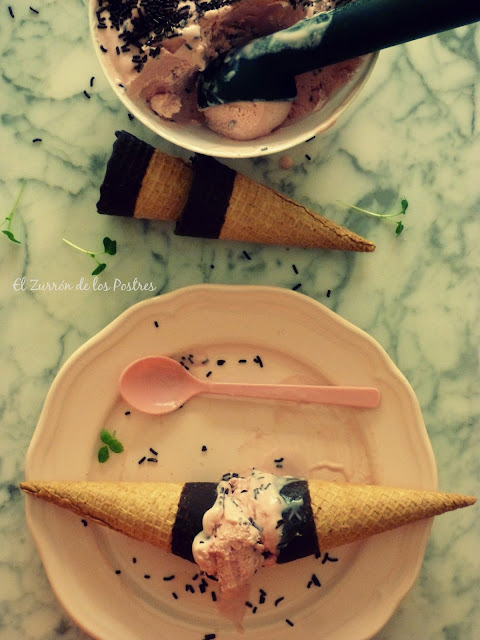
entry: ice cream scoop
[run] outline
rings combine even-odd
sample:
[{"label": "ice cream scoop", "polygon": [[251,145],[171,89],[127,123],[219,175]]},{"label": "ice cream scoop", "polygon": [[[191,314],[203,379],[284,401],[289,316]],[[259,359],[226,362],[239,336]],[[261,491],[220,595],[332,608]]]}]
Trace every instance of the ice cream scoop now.
[{"label": "ice cream scoop", "polygon": [[161,356],[152,356],[135,360],[122,373],[119,384],[121,397],[131,406],[144,413],[156,415],[167,414],[177,409],[194,396],[204,393],[255,398],[286,400],[300,402],[329,404],[365,408],[376,408],[380,401],[380,393],[378,389],[370,387],[353,387],[301,385],[251,384],[202,381],[190,374],[183,365],[170,358]]},{"label": "ice cream scoop", "polygon": [[291,101],[297,96],[294,76],[359,56],[479,21],[480,17],[480,0],[464,0],[452,4],[451,0],[355,0],[331,10],[302,20],[293,26],[268,36],[256,39],[246,45],[228,52],[211,63],[200,76],[198,84],[198,101],[200,108],[240,101]]}]

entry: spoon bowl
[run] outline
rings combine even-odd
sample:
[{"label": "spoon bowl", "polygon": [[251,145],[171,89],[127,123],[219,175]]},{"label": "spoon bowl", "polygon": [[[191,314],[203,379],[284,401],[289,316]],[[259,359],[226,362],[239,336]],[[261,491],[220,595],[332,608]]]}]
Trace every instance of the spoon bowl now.
[{"label": "spoon bowl", "polygon": [[122,373],[119,382],[120,395],[129,405],[143,413],[157,415],[167,414],[176,410],[191,398],[202,393],[232,396],[284,400],[300,402],[309,402],[365,408],[376,408],[380,401],[380,393],[378,389],[370,387],[353,387],[302,385],[250,384],[203,381],[193,376],[179,362],[164,356],[150,356],[133,361]]}]

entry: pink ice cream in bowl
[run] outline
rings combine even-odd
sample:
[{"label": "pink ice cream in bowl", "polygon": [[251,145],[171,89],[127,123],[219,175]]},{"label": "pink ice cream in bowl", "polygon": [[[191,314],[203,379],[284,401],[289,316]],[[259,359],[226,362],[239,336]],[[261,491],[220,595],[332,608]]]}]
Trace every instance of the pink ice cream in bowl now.
[{"label": "pink ice cream in bowl", "polygon": [[259,156],[287,150],[330,128],[364,86],[376,62],[376,53],[343,61],[324,68],[303,73],[295,77],[297,96],[294,101],[241,101],[199,110],[196,84],[200,73],[220,54],[293,25],[304,19],[334,9],[335,0],[303,0],[293,3],[288,0],[208,0],[198,3],[183,0],[162,3],[145,0],[134,3],[123,0],[90,0],[89,14],[91,34],[101,66],[114,92],[132,115],[159,136],[183,148],[206,155],[235,158]]},{"label": "pink ice cream in bowl", "polygon": [[480,2],[468,0],[452,9],[450,0],[344,0],[140,0],[90,0],[90,21],[93,39],[102,66],[115,92],[131,113],[158,135],[184,148],[207,155],[226,157],[250,157],[286,150],[328,129],[352,101],[367,80],[380,50],[480,20]]}]

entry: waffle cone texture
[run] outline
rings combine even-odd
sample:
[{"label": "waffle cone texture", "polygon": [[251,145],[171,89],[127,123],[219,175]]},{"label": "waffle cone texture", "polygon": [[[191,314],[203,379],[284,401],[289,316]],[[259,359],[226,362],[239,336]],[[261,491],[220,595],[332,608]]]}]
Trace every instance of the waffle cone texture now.
[{"label": "waffle cone texture", "polygon": [[373,243],[277,192],[233,170],[211,157],[196,155],[190,163],[168,155],[121,130],[117,135],[100,193],[97,209],[99,213],[157,220],[176,221],[175,234],[180,235],[266,244],[363,252],[371,252],[376,249]]},{"label": "waffle cone texture", "polygon": [[[216,483],[196,483],[209,497],[198,512],[199,505],[194,493],[184,491],[189,484],[153,482],[23,482],[20,486],[25,493],[52,503],[109,528],[127,535],[137,540],[150,543],[167,552],[172,552],[192,560],[188,548],[185,553],[177,552],[174,538],[184,536],[189,547],[193,538],[201,529],[201,519],[204,512],[214,501]],[[305,483],[310,498],[311,514],[319,547],[323,551],[349,543],[420,520],[474,504],[477,500],[472,496],[432,491],[393,488],[370,485],[358,485],[317,481]]]}]

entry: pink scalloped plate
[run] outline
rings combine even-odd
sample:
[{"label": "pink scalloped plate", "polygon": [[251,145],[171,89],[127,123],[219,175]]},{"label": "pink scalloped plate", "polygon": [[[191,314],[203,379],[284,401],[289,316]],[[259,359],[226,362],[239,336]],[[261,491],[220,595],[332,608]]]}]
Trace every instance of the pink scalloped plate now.
[{"label": "pink scalloped plate", "polygon": [[[299,293],[273,287],[197,285],[154,298],[133,306],[78,350],[61,369],[50,389],[27,455],[25,476],[30,480],[218,481],[225,472],[244,472],[254,467],[287,475],[430,489],[438,485],[435,462],[416,397],[410,386],[382,348],[372,338],[319,303]],[[422,564],[431,524],[427,520],[313,557],[260,571],[254,578],[240,633],[216,608],[214,582],[203,583],[193,564],[94,524],[50,504],[28,497],[26,503],[28,523],[52,586],[61,604],[81,628],[98,640],[150,640],[155,637],[196,640],[214,636],[217,640],[260,638],[264,640],[367,640],[380,630],[415,581]],[[135,359],[152,354],[169,355],[184,363],[195,376],[228,381],[378,386],[383,396],[379,407],[372,410],[207,396],[195,397],[174,414],[159,417],[137,414],[118,395],[118,379],[125,366]],[[105,464],[97,461],[101,429],[113,430],[124,446],[124,453],[112,454]]]}]

